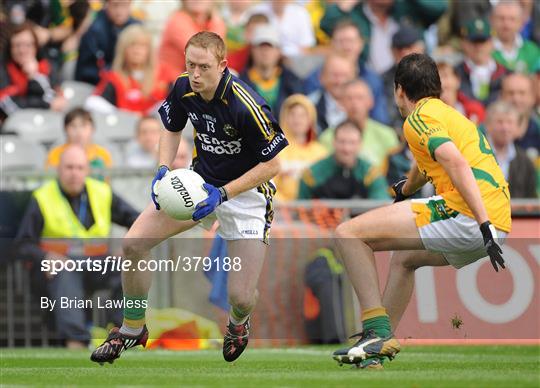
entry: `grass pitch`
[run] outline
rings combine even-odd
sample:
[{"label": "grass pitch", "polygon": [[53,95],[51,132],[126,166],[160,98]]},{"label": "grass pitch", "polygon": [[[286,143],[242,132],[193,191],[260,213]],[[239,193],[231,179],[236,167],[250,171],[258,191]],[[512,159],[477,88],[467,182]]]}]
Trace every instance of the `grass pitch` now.
[{"label": "grass pitch", "polygon": [[89,361],[90,351],[69,351],[61,349],[0,349],[0,385],[55,386],[165,386],[258,387],[347,387],[351,386],[368,387],[540,387],[540,346],[406,346],[393,362],[385,362],[385,371],[356,370],[348,366],[339,367],[330,356],[335,347],[324,346],[283,349],[247,349],[240,359],[230,364],[223,361],[220,350],[212,350],[177,352],[158,350],[142,351],[130,350],[112,365],[107,364],[102,367]]}]

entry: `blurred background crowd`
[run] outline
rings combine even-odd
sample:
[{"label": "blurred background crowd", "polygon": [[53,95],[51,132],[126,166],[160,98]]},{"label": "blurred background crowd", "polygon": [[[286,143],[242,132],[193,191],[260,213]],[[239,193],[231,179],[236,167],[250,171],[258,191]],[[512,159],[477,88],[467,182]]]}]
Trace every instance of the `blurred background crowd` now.
[{"label": "blurred background crowd", "polygon": [[[6,156],[1,169],[21,167],[21,163],[9,162],[8,153],[44,156],[30,167],[38,170],[56,167],[67,145],[78,144],[84,148],[92,168],[103,169],[114,167],[153,168],[157,165],[157,146],[161,124],[155,113],[179,74],[185,70],[184,46],[189,38],[199,30],[215,31],[227,41],[229,68],[266,99],[291,144],[282,153],[283,171],[276,179],[279,200],[310,199],[389,198],[388,185],[408,171],[412,157],[401,134],[403,121],[393,101],[393,78],[398,61],[405,55],[416,52],[431,54],[437,64],[442,82],[442,100],[467,116],[485,133],[510,186],[512,198],[536,198],[540,190],[540,2],[532,0],[362,0],[278,0],[274,1],[138,0],[3,0],[0,4],[0,135],[13,144],[1,152]],[[174,167],[188,167],[191,157],[192,131],[186,128]]]}]

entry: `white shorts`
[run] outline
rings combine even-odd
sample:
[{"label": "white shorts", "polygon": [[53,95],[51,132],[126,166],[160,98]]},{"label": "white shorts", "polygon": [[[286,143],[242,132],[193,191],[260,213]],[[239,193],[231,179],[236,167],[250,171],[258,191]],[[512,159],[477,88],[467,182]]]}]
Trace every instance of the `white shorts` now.
[{"label": "white shorts", "polygon": [[[458,269],[487,256],[479,226],[476,220],[451,209],[448,209],[444,200],[440,195],[427,198],[411,200],[413,212],[417,214],[417,225],[424,246],[427,250],[443,254],[448,263]],[[497,243],[503,244],[507,235],[504,231],[497,230]],[[429,219],[429,223],[421,220]],[[437,214],[433,216],[435,210]]]},{"label": "white shorts", "polygon": [[217,232],[224,240],[253,239],[261,240],[268,245],[269,233],[274,214],[273,199],[276,189],[272,182],[267,182],[258,187],[242,193],[218,206],[214,212],[202,220],[200,225],[207,230],[211,229],[216,219],[219,224]]}]

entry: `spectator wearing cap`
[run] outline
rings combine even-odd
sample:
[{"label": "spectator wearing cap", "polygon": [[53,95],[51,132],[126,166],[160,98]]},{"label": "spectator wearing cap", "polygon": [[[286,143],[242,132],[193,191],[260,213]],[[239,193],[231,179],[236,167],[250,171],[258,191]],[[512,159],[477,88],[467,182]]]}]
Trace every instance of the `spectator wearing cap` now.
[{"label": "spectator wearing cap", "polygon": [[484,106],[479,102],[467,96],[459,90],[460,84],[460,80],[453,63],[452,59],[448,56],[433,56],[437,66],[441,82],[441,100],[447,104],[453,107],[464,115],[470,120],[479,125],[484,122],[485,112]]},{"label": "spectator wearing cap", "polygon": [[521,147],[514,145],[514,138],[519,130],[520,114],[514,106],[507,102],[499,100],[491,104],[487,110],[486,129],[488,140],[497,159],[498,164],[509,184],[510,194],[512,198],[536,198],[536,184],[535,169],[533,164]]},{"label": "spectator wearing cap", "polygon": [[502,80],[507,73],[506,69],[492,58],[493,50],[493,41],[491,35],[491,28],[489,22],[485,19],[477,18],[469,21],[462,30],[462,47],[464,54],[464,61],[457,66],[456,71],[461,81],[460,90],[467,96],[475,99],[479,101],[485,106],[495,100],[496,100],[500,92]]},{"label": "spectator wearing cap", "polygon": [[268,17],[272,26],[279,32],[282,52],[285,57],[293,57],[303,55],[312,47],[316,44],[315,36],[309,13],[304,7],[290,0],[281,0],[279,1],[263,1],[253,7],[249,10],[249,14],[263,14]]},{"label": "spectator wearing cap", "polygon": [[491,0],[470,0],[468,1],[449,1],[447,12],[442,16],[437,25],[438,29],[437,33],[438,37],[438,44],[444,46],[448,45],[458,47],[459,45],[459,39],[465,26],[471,19],[480,18],[486,18],[489,16],[491,8]]},{"label": "spectator wearing cap", "polygon": [[[375,103],[370,112],[370,117],[382,123],[389,124],[388,115],[387,102],[381,77],[368,67],[362,57],[365,45],[365,41],[360,32],[356,24],[349,18],[338,23],[334,29],[331,38],[331,46],[334,51],[348,57],[357,64],[358,76],[367,82],[373,94]],[[322,66],[312,72],[306,79],[304,83],[304,87],[305,93],[309,94],[320,88],[320,75],[322,70]]]},{"label": "spectator wearing cap", "polygon": [[393,66],[385,72],[382,76],[384,87],[386,102],[388,109],[388,118],[386,122],[396,128],[402,128],[403,120],[394,102],[394,78],[398,63],[406,55],[414,53],[425,53],[425,46],[420,31],[414,27],[405,25],[401,25],[398,31],[392,36],[392,54],[394,62]]},{"label": "spectator wearing cap", "polygon": [[302,81],[283,64],[283,57],[279,32],[270,24],[256,26],[251,41],[251,51],[247,69],[239,77],[260,94],[266,101],[275,115],[279,115],[280,108],[284,100],[290,95],[303,92]]},{"label": "spectator wearing cap", "polygon": [[249,59],[251,50],[250,43],[252,39],[253,33],[257,26],[270,23],[267,16],[262,14],[252,14],[248,19],[243,29],[243,36],[245,44],[238,46],[238,45],[231,49],[228,45],[227,48],[227,67],[237,72],[237,74],[241,74],[245,69]]},{"label": "spectator wearing cap", "polygon": [[520,33],[524,18],[524,10],[521,4],[517,2],[500,1],[493,7],[491,15],[491,21],[495,34],[493,41],[495,49],[493,55],[494,59],[509,70],[527,73],[534,72],[540,61],[540,49],[534,42],[523,39]]}]

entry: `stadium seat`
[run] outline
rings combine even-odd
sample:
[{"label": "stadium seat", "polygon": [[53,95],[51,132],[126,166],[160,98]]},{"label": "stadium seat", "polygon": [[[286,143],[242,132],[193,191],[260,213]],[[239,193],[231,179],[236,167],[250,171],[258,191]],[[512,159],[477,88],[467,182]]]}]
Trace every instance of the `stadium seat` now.
[{"label": "stadium seat", "polygon": [[4,131],[10,133],[15,133],[21,138],[40,143],[51,144],[58,140],[63,138],[63,114],[58,112],[42,109],[23,109],[15,112],[6,119],[4,126]]},{"label": "stadium seat", "polygon": [[135,134],[135,128],[139,117],[132,113],[120,110],[118,110],[114,113],[108,114],[103,114],[93,113],[92,115],[95,124],[97,137],[114,142],[126,142],[134,138]]},{"label": "stadium seat", "polygon": [[322,66],[324,62],[325,57],[321,55],[307,55],[303,56],[298,56],[289,58],[288,64],[291,71],[296,74],[299,78],[304,79],[309,75],[316,69]]},{"label": "stadium seat", "polygon": [[94,92],[95,86],[87,83],[76,81],[69,80],[71,81],[64,81],[61,86],[65,97],[68,103],[66,109],[66,111],[78,106],[83,106],[87,98]]},{"label": "stadium seat", "polygon": [[123,147],[117,143],[112,142],[108,141],[101,141],[97,140],[96,143],[97,144],[107,149],[111,155],[113,163],[113,167],[116,167],[123,166],[124,162],[124,154]]},{"label": "stadium seat", "polygon": [[2,163],[0,163],[0,170],[18,170],[37,169],[42,170],[44,167],[44,163],[46,156],[46,149],[40,144],[23,139],[16,136],[7,135],[5,136],[0,136],[0,148],[2,155]]}]

